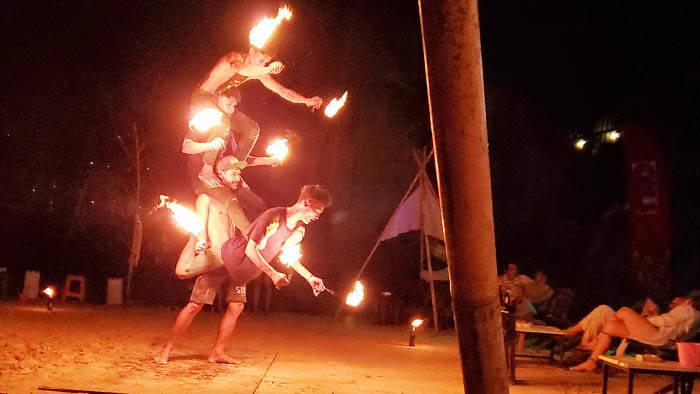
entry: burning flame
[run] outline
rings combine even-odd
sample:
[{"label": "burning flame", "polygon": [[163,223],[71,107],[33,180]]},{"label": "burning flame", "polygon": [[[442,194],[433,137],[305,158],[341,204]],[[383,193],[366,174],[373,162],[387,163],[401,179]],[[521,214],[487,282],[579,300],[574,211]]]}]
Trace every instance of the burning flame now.
[{"label": "burning flame", "polygon": [[49,298],[53,298],[55,291],[53,287],[50,286],[43,290],[43,293],[47,295]]},{"label": "burning flame", "polygon": [[217,109],[211,108],[205,108],[196,113],[189,123],[190,128],[194,127],[197,131],[202,132],[206,131],[213,127],[221,124],[223,113]]},{"label": "burning flame", "polygon": [[346,300],[346,304],[355,307],[357,307],[364,298],[364,288],[362,284],[358,281],[356,281],[354,290],[347,296]]},{"label": "burning flame", "polygon": [[204,227],[200,220],[195,213],[183,206],[172,200],[168,196],[162,195],[160,197],[160,203],[156,208],[166,207],[172,211],[171,217],[174,218],[178,226],[195,235],[203,231]]},{"label": "burning flame", "polygon": [[608,142],[616,142],[620,137],[620,133],[616,131],[613,130],[605,134],[605,137]]},{"label": "burning flame", "polygon": [[274,141],[266,147],[266,153],[271,156],[280,161],[284,159],[288,153],[289,149],[287,145],[287,139],[280,139]]},{"label": "burning flame", "polygon": [[300,244],[294,244],[292,245],[286,245],[281,248],[282,252],[279,256],[280,261],[289,267],[296,262],[302,257],[300,246]]},{"label": "burning flame", "polygon": [[423,324],[423,319],[416,319],[412,321],[411,325],[416,328]]},{"label": "burning flame", "polygon": [[584,139],[579,139],[575,141],[575,145],[576,149],[581,150],[583,150],[587,141]]},{"label": "burning flame", "polygon": [[346,90],[340,99],[334,98],[328,103],[324,110],[324,114],[329,118],[334,117],[339,110],[343,107],[346,101],[348,93]]},{"label": "burning flame", "polygon": [[291,10],[286,6],[278,9],[277,15],[275,18],[265,17],[261,20],[250,30],[249,37],[250,44],[259,49],[263,48],[266,42],[283,19],[288,20],[291,18],[292,14]]}]

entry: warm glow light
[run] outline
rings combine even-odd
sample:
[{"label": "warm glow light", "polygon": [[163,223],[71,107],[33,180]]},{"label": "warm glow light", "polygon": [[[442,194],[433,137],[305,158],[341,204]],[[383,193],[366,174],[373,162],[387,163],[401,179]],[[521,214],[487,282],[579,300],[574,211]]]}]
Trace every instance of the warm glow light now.
[{"label": "warm glow light", "polygon": [[171,217],[174,218],[178,226],[191,233],[196,235],[203,231],[204,227],[199,218],[195,213],[183,206],[172,200],[168,196],[162,195],[160,197],[161,202],[156,208],[166,207],[172,211]]},{"label": "warm glow light", "polygon": [[576,149],[580,150],[584,149],[584,147],[587,142],[585,139],[578,139],[577,141],[576,139],[575,145]]},{"label": "warm glow light", "polygon": [[348,92],[346,91],[340,99],[334,98],[328,103],[324,110],[324,114],[328,117],[331,118],[336,115],[337,112],[343,107],[345,103],[347,98]]},{"label": "warm glow light", "polygon": [[275,18],[265,17],[261,20],[250,30],[249,37],[250,44],[259,49],[263,48],[266,42],[273,33],[282,20],[288,20],[291,18],[292,14],[291,10],[286,6],[278,9],[278,13]]},{"label": "warm glow light", "polygon": [[55,291],[53,287],[50,286],[43,290],[43,293],[47,295],[49,298],[53,298]]},{"label": "warm glow light", "polygon": [[289,149],[287,145],[287,139],[280,139],[274,141],[268,145],[266,149],[266,153],[271,156],[280,161],[284,159],[288,153]]},{"label": "warm glow light", "polygon": [[302,256],[300,246],[300,244],[295,244],[291,245],[286,245],[281,248],[282,253],[279,256],[280,261],[289,267],[293,264],[297,262]]},{"label": "warm glow light", "polygon": [[607,132],[605,135],[606,140],[609,142],[616,142],[620,137],[620,133],[616,131],[612,130],[614,131]]},{"label": "warm glow light", "polygon": [[418,327],[423,324],[423,319],[414,319],[411,324],[412,326],[417,328]]},{"label": "warm glow light", "polygon": [[358,281],[356,281],[354,290],[347,296],[346,300],[346,304],[351,306],[356,307],[360,304],[364,297],[364,288],[362,284]]},{"label": "warm glow light", "polygon": [[190,127],[195,129],[200,132],[204,132],[215,126],[220,125],[222,120],[223,114],[222,112],[216,109],[212,108],[205,108],[197,112],[189,123]]}]

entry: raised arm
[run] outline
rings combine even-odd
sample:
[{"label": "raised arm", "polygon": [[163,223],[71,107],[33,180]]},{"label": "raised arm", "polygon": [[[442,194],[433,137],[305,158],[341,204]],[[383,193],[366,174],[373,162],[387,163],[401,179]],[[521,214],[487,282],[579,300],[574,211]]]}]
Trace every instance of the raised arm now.
[{"label": "raised arm", "polygon": [[285,275],[277,271],[265,261],[258,248],[258,244],[249,238],[245,252],[252,262],[257,267],[270,277],[276,287],[286,286],[289,282]]},{"label": "raised arm", "polygon": [[316,96],[308,98],[300,94],[295,91],[284,86],[275,80],[270,75],[266,75],[259,78],[259,79],[264,86],[286,100],[291,102],[303,104],[314,109],[319,109],[323,101],[320,97]]},{"label": "raised arm", "polygon": [[208,223],[209,207],[211,203],[210,197],[206,194],[202,192],[197,198],[195,203],[196,213],[200,220],[203,225],[203,229],[200,233],[196,235],[197,239],[197,251],[205,249],[207,245],[208,235],[207,230],[208,232]]}]

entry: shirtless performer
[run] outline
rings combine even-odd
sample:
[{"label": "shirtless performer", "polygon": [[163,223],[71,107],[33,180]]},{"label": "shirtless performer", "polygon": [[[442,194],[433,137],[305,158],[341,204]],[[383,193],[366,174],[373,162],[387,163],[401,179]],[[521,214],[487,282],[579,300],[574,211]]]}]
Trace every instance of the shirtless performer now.
[{"label": "shirtless performer", "polygon": [[[258,49],[251,47],[246,55],[232,52],[219,59],[203,82],[194,91],[191,101],[193,111],[204,102],[217,103],[217,97],[237,88],[247,81],[257,79],[268,89],[290,102],[303,104],[317,110],[322,104],[322,99],[317,96],[308,98],[282,85],[272,78],[272,74],[279,74],[285,66],[281,62],[275,61]],[[259,136],[259,127],[255,121],[239,111],[235,111],[230,116],[230,127],[236,134],[236,147],[233,155],[241,161],[248,161],[249,155]],[[215,181],[211,164],[204,163],[198,177],[206,183]],[[219,143],[218,149],[224,148],[224,144]],[[214,143],[209,148],[215,148]],[[183,144],[183,151],[186,140]]]},{"label": "shirtless performer", "polygon": [[[205,224],[205,231],[196,237],[191,236],[182,253],[194,253],[197,248],[199,256],[217,257],[212,251],[219,250],[224,242],[235,235],[236,228],[245,233],[249,230],[250,224],[233,196],[233,191],[239,186],[241,169],[246,165],[231,156],[225,156],[217,163],[217,173],[224,186],[217,189],[213,189],[199,195],[196,201],[197,209]],[[223,268],[217,271],[208,272],[199,276],[196,281],[188,303],[178,314],[168,341],[154,360],[158,364],[166,364],[176,341],[181,337],[205,304],[212,305],[218,292],[224,298],[227,308],[221,320],[214,346],[208,358],[209,362],[238,364],[239,362],[224,353],[224,348],[234,330],[238,317],[243,310],[246,299],[245,286],[234,286],[227,272]],[[205,247],[209,255],[202,252]],[[196,238],[201,240],[196,243]],[[210,244],[212,248],[206,248]]]}]

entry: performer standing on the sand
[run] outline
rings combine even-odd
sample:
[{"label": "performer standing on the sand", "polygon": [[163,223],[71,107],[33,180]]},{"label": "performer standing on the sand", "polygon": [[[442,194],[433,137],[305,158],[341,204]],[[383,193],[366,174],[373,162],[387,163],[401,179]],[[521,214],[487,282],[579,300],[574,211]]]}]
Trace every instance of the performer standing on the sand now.
[{"label": "performer standing on the sand", "polygon": [[[225,156],[217,163],[217,173],[223,185],[221,188],[209,189],[197,197],[196,204],[198,212],[205,220],[203,233],[191,237],[182,252],[183,255],[197,255],[198,261],[210,259],[220,259],[220,250],[223,243],[235,235],[237,229],[244,233],[249,232],[250,224],[239,206],[233,194],[240,181],[241,170],[245,167],[245,163],[237,160],[231,156]],[[168,341],[154,360],[157,363],[166,364],[175,343],[181,337],[204,305],[212,305],[218,292],[224,297],[227,307],[220,324],[214,346],[208,358],[208,362],[239,363],[224,353],[224,347],[231,335],[246,300],[246,286],[237,286],[232,283],[226,270],[222,268],[217,271],[203,273],[197,279],[191,294],[189,303],[179,312]]]},{"label": "performer standing on the sand", "polygon": [[[194,276],[213,270],[219,271],[224,266],[235,285],[244,285],[256,278],[262,273],[266,273],[278,288],[288,284],[286,276],[275,270],[270,264],[285,245],[299,244],[305,235],[305,225],[317,220],[326,207],[331,206],[331,198],[328,192],[319,185],[307,185],[302,188],[296,203],[289,207],[280,207],[268,209],[253,222],[247,235],[232,237],[221,245],[220,250],[209,254],[219,256],[221,259],[203,257],[194,247],[184,249],[176,266],[176,274],[182,278]],[[296,261],[289,266],[306,279],[316,295],[325,290],[322,280],[312,275],[300,262]]]}]

